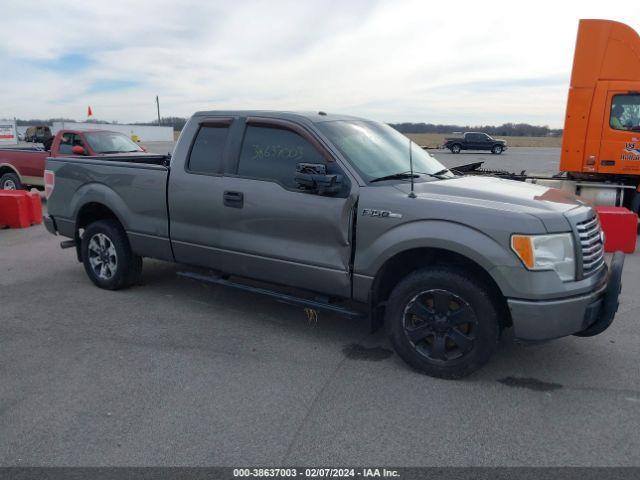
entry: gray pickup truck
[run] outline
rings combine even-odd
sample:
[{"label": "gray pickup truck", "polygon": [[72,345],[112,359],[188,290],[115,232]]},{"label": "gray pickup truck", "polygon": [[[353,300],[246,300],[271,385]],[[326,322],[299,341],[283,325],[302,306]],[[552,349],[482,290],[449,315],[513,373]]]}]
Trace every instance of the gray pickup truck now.
[{"label": "gray pickup truck", "polygon": [[570,335],[593,336],[607,329],[617,311],[624,255],[617,252],[607,266],[599,222],[592,208],[560,190],[489,177],[455,176],[426,152],[386,125],[357,118],[316,113],[214,111],[196,113],[185,126],[171,157],[56,157],[47,160],[45,180],[49,208],[45,223],[49,232],[71,238],[60,245],[75,248],[89,278],[100,288],[119,289],[136,283],[141,273],[143,256],[205,268],[207,273],[189,273],[194,278],[274,296],[282,301],[351,316],[367,315],[373,328],[384,325],[398,354],[412,366],[435,377],[454,378],[467,375],[488,361],[503,330],[511,327],[515,338],[525,341],[539,341]]}]

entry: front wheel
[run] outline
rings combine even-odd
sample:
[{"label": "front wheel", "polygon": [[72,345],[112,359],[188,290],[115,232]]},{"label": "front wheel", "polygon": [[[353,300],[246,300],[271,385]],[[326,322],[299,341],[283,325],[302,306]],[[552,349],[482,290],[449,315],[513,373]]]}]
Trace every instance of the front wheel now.
[{"label": "front wheel", "polygon": [[501,154],[503,151],[503,147],[500,145],[494,145],[491,151],[492,151],[493,154]]},{"label": "front wheel", "polygon": [[81,244],[81,252],[85,271],[94,284],[103,289],[114,290],[125,288],[136,282],[140,275],[142,267],[142,258],[132,252],[126,233],[120,224],[114,220],[102,220],[90,224],[83,233]]},{"label": "front wheel", "polygon": [[461,270],[444,267],[414,271],[397,285],[390,296],[385,316],[391,342],[399,356],[406,362],[418,370],[431,376],[443,378],[459,378],[469,375],[487,362],[497,346],[499,337],[499,313],[492,296],[481,283]]}]

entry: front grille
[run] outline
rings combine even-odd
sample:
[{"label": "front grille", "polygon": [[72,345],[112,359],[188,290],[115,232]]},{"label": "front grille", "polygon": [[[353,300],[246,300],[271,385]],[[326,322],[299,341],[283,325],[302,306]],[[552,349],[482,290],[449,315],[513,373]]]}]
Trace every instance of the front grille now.
[{"label": "front grille", "polygon": [[581,248],[582,256],[582,266],[583,278],[591,276],[599,271],[605,265],[604,256],[604,246],[602,240],[601,227],[597,215],[587,220],[577,223],[576,227]]}]

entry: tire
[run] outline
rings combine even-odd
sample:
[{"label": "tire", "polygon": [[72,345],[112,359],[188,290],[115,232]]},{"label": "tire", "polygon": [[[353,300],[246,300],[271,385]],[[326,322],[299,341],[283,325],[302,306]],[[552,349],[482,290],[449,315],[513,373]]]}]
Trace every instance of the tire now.
[{"label": "tire", "polygon": [[491,150],[491,153],[499,155],[500,154],[503,152],[503,147],[500,145],[494,145]]},{"label": "tire", "polygon": [[459,154],[461,150],[461,145],[457,144],[455,144],[450,147],[451,154]]},{"label": "tire", "polygon": [[464,271],[447,267],[436,267],[412,272],[394,288],[389,299],[385,315],[385,319],[391,343],[398,354],[404,361],[417,370],[430,376],[448,379],[461,378],[473,373],[487,362],[497,347],[500,331],[498,309],[494,300],[483,284]]},{"label": "tire", "polygon": [[142,268],[142,258],[132,252],[126,233],[120,224],[114,220],[101,220],[90,224],[84,231],[81,242],[81,251],[82,259],[86,273],[95,285],[103,289],[114,290],[125,288],[138,281]]},{"label": "tire", "polygon": [[4,173],[0,178],[0,190],[22,190],[23,186],[18,176],[14,173]]}]

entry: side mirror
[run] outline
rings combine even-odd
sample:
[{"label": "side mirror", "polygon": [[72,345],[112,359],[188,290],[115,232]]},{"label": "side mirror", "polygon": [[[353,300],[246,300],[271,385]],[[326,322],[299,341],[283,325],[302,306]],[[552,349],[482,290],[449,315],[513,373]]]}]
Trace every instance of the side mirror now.
[{"label": "side mirror", "polygon": [[321,195],[334,195],[340,191],[342,184],[342,175],[334,174],[327,174],[326,169],[326,165],[322,164],[298,163],[296,167],[295,183],[300,190]]},{"label": "side mirror", "polygon": [[79,145],[77,145],[72,147],[72,153],[75,155],[85,155],[86,153],[85,148]]}]

